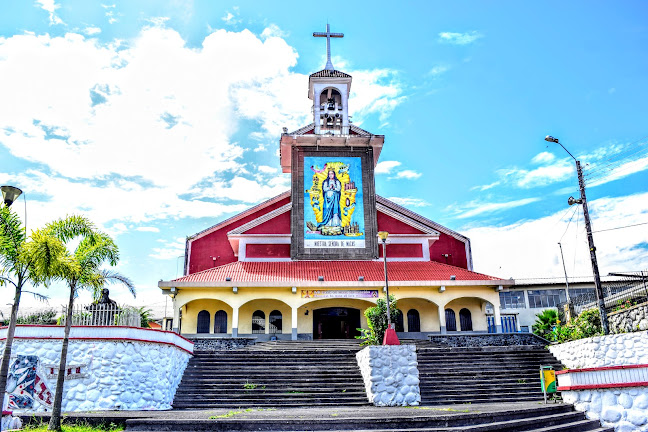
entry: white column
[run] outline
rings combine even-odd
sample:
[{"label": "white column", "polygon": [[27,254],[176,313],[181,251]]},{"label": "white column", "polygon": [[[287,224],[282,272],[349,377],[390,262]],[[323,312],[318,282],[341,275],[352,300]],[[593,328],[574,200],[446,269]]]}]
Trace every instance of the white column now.
[{"label": "white column", "polygon": [[447,333],[446,328],[445,314],[445,310],[443,306],[439,305],[438,306],[438,311],[440,326],[440,332],[441,334],[445,334]]},{"label": "white column", "polygon": [[496,329],[496,333],[502,333],[502,325],[500,315],[500,305],[498,304],[493,304],[494,314],[495,325]]},{"label": "white column", "polygon": [[232,337],[238,337],[239,316],[239,307],[237,306],[238,307],[233,307],[232,318]]},{"label": "white column", "polygon": [[180,316],[180,308],[179,308],[174,305],[176,305],[175,298],[173,301],[173,316],[172,331],[179,334]]},{"label": "white column", "polygon": [[292,330],[292,334],[291,339],[293,340],[297,340],[298,338],[298,307],[293,305],[292,310],[291,324]]}]

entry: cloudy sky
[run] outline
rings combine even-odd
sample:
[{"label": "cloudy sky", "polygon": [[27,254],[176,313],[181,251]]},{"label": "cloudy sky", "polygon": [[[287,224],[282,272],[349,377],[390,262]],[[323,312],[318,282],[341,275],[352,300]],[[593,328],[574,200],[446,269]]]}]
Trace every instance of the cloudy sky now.
[{"label": "cloudy sky", "polygon": [[[548,134],[555,136],[584,164],[601,272],[648,269],[648,23],[646,2],[427,2],[358,1],[345,4],[343,13],[308,2],[115,1],[105,2],[39,0],[19,2],[0,0],[0,183],[18,186],[26,192],[28,225],[31,230],[65,214],[85,214],[116,238],[123,256],[118,268],[139,286],[136,301],[114,288],[116,299],[163,308],[165,301],[155,285],[181,274],[185,237],[288,189],[289,175],[281,174],[277,149],[282,126],[295,129],[311,122],[306,77],[325,66],[325,41],[311,37],[313,31],[324,31],[327,20],[346,37],[332,41],[333,65],[353,76],[350,110],[355,124],[387,138],[376,174],[376,192],[472,238],[475,270],[503,277],[561,276],[559,240],[563,245],[569,275],[592,275],[581,209],[567,204],[567,197],[579,195],[573,160],[563,149],[542,139]],[[64,288],[55,286],[46,291],[55,307],[64,302]],[[22,200],[14,209],[23,216]],[[40,306],[26,297],[25,306]]]}]

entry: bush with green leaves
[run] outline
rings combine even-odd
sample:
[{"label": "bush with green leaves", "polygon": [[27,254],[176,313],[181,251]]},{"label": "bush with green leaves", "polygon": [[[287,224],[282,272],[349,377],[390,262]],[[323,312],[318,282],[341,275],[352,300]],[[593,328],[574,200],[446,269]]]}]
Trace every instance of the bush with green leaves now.
[{"label": "bush with green leaves", "polygon": [[[376,305],[365,310],[364,314],[367,319],[369,329],[358,329],[361,333],[361,335],[355,337],[362,340],[361,346],[370,345],[381,345],[383,341],[384,335],[387,328],[387,307],[385,299],[379,298]],[[390,316],[392,323],[395,323],[401,313],[397,308],[397,302],[394,296],[390,295]]]},{"label": "bush with green leaves", "polygon": [[560,323],[557,310],[553,309],[547,309],[536,315],[536,321],[532,327],[533,333],[537,335],[546,339],[550,339],[550,335],[554,328],[556,326]]},{"label": "bush with green leaves", "polygon": [[20,324],[50,325],[56,323],[56,310],[50,309],[28,315],[18,316],[15,323]]},{"label": "bush with green leaves", "polygon": [[583,312],[571,321],[564,325],[557,325],[550,334],[548,339],[558,342],[566,342],[604,334],[603,333],[600,316],[598,309],[590,309]]}]

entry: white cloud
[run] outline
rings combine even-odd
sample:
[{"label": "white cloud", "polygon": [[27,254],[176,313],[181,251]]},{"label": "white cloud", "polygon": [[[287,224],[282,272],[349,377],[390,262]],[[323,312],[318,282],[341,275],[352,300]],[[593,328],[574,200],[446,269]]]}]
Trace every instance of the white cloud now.
[{"label": "white cloud", "polygon": [[49,12],[49,17],[50,25],[55,25],[64,24],[62,20],[56,14],[56,10],[60,8],[60,5],[56,4],[54,0],[36,0],[36,4],[40,5],[41,9],[45,10],[45,11]]},{"label": "white cloud", "polygon": [[376,174],[390,174],[392,170],[393,169],[401,165],[401,162],[397,161],[382,161],[377,164],[374,170],[375,175]]},{"label": "white cloud", "polygon": [[415,179],[419,178],[423,175],[422,174],[413,170],[401,170],[403,171],[399,171],[396,175],[395,178],[402,179]]},{"label": "white cloud", "polygon": [[459,45],[464,45],[472,43],[478,39],[483,37],[483,35],[476,31],[466,33],[444,32],[439,33],[440,42],[444,42]]},{"label": "white cloud", "polygon": [[463,205],[450,207],[450,210],[454,211],[459,219],[464,219],[487,213],[492,213],[526,205],[539,201],[541,198],[526,198],[505,202],[487,202],[473,201]]},{"label": "white cloud", "polygon": [[437,77],[449,70],[449,67],[441,65],[437,65],[432,68],[427,74],[433,77]]},{"label": "white cloud", "polygon": [[281,29],[275,24],[271,24],[263,30],[261,34],[261,37],[265,39],[271,37],[276,37],[283,38],[285,39],[288,35],[289,37],[289,33],[284,31]]},{"label": "white cloud", "polygon": [[471,190],[475,190],[484,191],[491,189],[501,184],[501,182],[499,181],[495,181],[495,182],[485,185],[475,186],[471,188]]},{"label": "white cloud", "polygon": [[90,27],[86,27],[83,31],[86,35],[92,36],[93,35],[99,34],[101,33],[101,29],[98,27],[88,26]]},{"label": "white cloud", "polygon": [[609,88],[608,91],[609,94],[612,94],[616,92],[616,88],[612,87],[613,88]]},{"label": "white cloud", "polygon": [[269,174],[273,174],[278,173],[279,170],[277,168],[273,167],[260,165],[257,168],[259,172]]},{"label": "white cloud", "polygon": [[546,164],[551,162],[554,161],[556,157],[552,153],[546,152],[541,152],[534,157],[531,162],[535,164]]},{"label": "white cloud", "polygon": [[220,19],[223,21],[228,25],[235,25],[241,22],[241,21],[238,17],[238,12],[233,13],[229,11],[225,12],[227,13]]},{"label": "white cloud", "polygon": [[[245,209],[251,203],[269,198],[289,189],[289,176],[279,174],[262,182],[245,168],[243,147],[232,140],[244,119],[259,123],[257,139],[277,141],[283,125],[294,130],[309,122],[311,103],[302,91],[308,76],[292,72],[299,55],[282,38],[272,37],[263,40],[246,30],[240,32],[216,31],[206,37],[200,48],[189,48],[175,30],[154,25],[144,28],[133,41],[105,43],[73,32],[61,37],[27,34],[0,39],[0,93],[8,103],[0,104],[0,143],[14,156],[45,167],[16,174],[0,173],[0,178],[18,185],[26,191],[38,191],[43,199],[30,201],[30,226],[37,226],[39,213],[49,220],[71,213],[83,213],[101,225],[111,227],[110,222],[137,223],[172,217],[215,217]],[[384,71],[364,71],[357,82],[370,93],[350,102],[366,114],[374,113],[383,117],[393,95],[398,98],[400,90],[391,88]],[[267,145],[261,143],[255,150],[265,150]],[[114,5],[103,5],[106,10],[114,10]]]},{"label": "white cloud", "polygon": [[155,227],[147,226],[141,226],[143,227],[138,227],[137,226],[136,231],[145,232],[151,232],[158,233],[160,232],[159,228]]},{"label": "white cloud", "polygon": [[616,164],[607,168],[603,167],[598,171],[593,171],[597,168],[591,170],[591,176],[586,176],[586,182],[589,187],[597,186],[621,179],[636,173],[644,171],[648,169],[648,156],[644,156],[624,163]]},{"label": "white cloud", "polygon": [[[498,227],[488,226],[468,229],[460,231],[470,238],[474,256],[475,270],[496,276],[521,278],[532,277],[563,276],[563,271],[557,242],[561,241],[565,255],[568,276],[591,276],[592,272],[587,243],[582,221],[578,224],[572,222],[567,230],[569,216],[562,210],[552,215],[538,219]],[[628,271],[645,269],[645,265],[648,260],[648,230],[641,226],[604,232],[595,231],[645,222],[648,214],[648,192],[617,198],[602,198],[589,202],[598,259],[601,274],[617,271]]]},{"label": "white cloud", "polygon": [[389,197],[388,199],[402,206],[407,207],[421,207],[428,206],[431,204],[426,201],[422,199],[418,198],[400,197]]},{"label": "white cloud", "polygon": [[353,123],[360,125],[365,117],[374,114],[378,114],[380,121],[385,122],[397,106],[405,101],[406,97],[402,96],[403,90],[403,85],[399,79],[397,71],[386,69],[379,69],[368,71],[352,71],[348,72],[353,76],[353,84],[349,104],[350,115],[353,115]]},{"label": "white cloud", "polygon": [[261,143],[260,142],[257,146],[253,151],[256,152],[266,151],[267,150],[267,146],[265,144]]},{"label": "white cloud", "polygon": [[149,256],[156,259],[163,260],[167,260],[177,258],[180,256],[184,255],[185,249],[185,238],[177,238],[171,241],[165,240],[160,240],[165,246],[158,248],[153,248],[152,252]]}]

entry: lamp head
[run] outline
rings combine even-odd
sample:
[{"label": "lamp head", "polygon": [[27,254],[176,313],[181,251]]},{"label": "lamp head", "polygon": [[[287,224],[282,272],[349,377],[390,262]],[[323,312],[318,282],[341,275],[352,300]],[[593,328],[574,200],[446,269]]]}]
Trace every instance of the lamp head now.
[{"label": "lamp head", "polygon": [[568,203],[570,206],[576,204],[582,204],[583,201],[582,198],[576,199],[574,197],[570,196],[568,199]]},{"label": "lamp head", "polygon": [[545,138],[545,141],[556,143],[559,143],[559,141],[558,139],[553,137],[549,135],[548,134]]},{"label": "lamp head", "polygon": [[2,192],[3,200],[4,204],[8,207],[12,205],[15,200],[23,193],[19,188],[11,186],[2,186],[0,189]]},{"label": "lamp head", "polygon": [[386,241],[387,237],[388,237],[389,233],[385,231],[380,231],[379,233],[378,231],[378,236],[383,242]]}]

